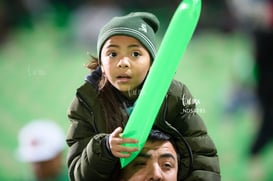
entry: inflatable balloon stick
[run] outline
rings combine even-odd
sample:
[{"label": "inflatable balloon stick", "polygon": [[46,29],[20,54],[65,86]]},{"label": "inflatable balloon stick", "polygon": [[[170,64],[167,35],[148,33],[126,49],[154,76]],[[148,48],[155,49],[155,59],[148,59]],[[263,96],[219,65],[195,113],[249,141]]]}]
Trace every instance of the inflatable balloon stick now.
[{"label": "inflatable balloon stick", "polygon": [[122,135],[122,137],[138,139],[138,144],[124,144],[125,146],[132,147],[139,147],[139,152],[133,152],[129,158],[121,158],[120,160],[122,168],[132,161],[143,147],[147,139],[161,105],[170,85],[180,61],[193,34],[200,16],[201,6],[201,0],[183,0],[179,5],[174,14],[171,20],[167,30],[164,36],[159,49],[152,66],[137,100],[134,108],[130,116],[127,124]]}]

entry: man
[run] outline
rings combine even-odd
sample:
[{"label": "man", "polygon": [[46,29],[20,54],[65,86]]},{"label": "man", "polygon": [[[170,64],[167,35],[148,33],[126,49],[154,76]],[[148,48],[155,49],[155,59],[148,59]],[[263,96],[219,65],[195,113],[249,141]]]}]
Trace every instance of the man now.
[{"label": "man", "polygon": [[179,162],[178,164],[179,156],[175,144],[171,138],[171,136],[164,133],[158,130],[152,130],[142,150],[139,154],[131,163],[121,170],[121,174],[120,181],[149,181],[153,180],[168,181],[177,181]]},{"label": "man", "polygon": [[29,178],[26,180],[43,181],[68,181],[68,174],[64,166],[63,158],[63,154],[65,147],[65,136],[63,130],[54,122],[50,120],[36,120],[29,123],[22,128],[19,133],[18,138],[19,143],[18,154],[18,158],[22,161],[30,164],[33,174],[34,179]]}]

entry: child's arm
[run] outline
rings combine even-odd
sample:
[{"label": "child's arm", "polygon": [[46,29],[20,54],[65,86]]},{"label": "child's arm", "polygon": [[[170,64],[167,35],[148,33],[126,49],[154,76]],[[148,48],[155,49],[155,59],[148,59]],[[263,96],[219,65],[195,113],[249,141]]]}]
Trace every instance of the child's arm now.
[{"label": "child's arm", "polygon": [[109,134],[102,133],[98,134],[97,133],[92,125],[93,118],[87,110],[83,107],[78,98],[75,98],[69,110],[68,115],[70,121],[70,125],[67,136],[67,144],[69,145],[69,149],[67,159],[69,170],[69,176],[71,181],[78,180],[84,181],[91,180],[109,180],[113,173],[119,160],[109,153],[106,146],[106,141]]}]

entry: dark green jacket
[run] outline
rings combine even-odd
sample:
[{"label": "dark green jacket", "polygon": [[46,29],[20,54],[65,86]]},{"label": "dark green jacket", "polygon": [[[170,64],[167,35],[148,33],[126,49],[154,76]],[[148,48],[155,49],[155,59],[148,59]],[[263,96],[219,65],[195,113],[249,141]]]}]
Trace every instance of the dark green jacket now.
[{"label": "dark green jacket", "polygon": [[[207,133],[206,127],[203,121],[194,110],[195,108],[194,100],[185,85],[177,81],[173,80],[155,121],[154,126],[174,136],[179,147],[179,151],[181,155],[181,165],[179,173],[179,180],[193,181],[220,181],[220,173],[219,162],[215,145]],[[70,126],[67,138],[67,143],[69,146],[68,163],[70,178],[73,181],[112,181],[112,175],[115,169],[119,167],[119,159],[112,156],[109,152],[106,146],[106,142],[109,134],[105,134],[106,130],[103,116],[96,86],[87,82],[77,90],[77,94],[70,107],[68,112],[68,116],[70,120]]]}]

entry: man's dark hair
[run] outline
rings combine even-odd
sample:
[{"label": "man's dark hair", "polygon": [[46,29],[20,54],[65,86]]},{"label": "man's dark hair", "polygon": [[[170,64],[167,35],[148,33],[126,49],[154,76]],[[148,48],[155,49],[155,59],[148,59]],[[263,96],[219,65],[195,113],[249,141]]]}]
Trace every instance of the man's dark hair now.
[{"label": "man's dark hair", "polygon": [[177,154],[178,162],[178,166],[180,166],[180,156],[177,144],[176,143],[171,135],[167,133],[161,131],[157,129],[152,129],[148,137],[147,141],[151,142],[160,141],[167,141],[171,142],[171,143],[173,146]]}]

